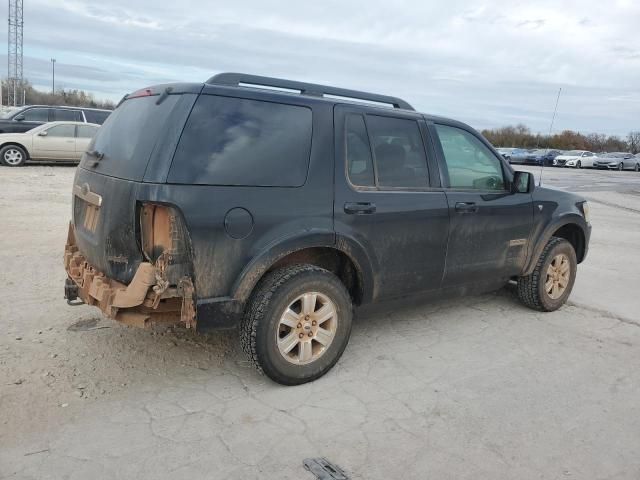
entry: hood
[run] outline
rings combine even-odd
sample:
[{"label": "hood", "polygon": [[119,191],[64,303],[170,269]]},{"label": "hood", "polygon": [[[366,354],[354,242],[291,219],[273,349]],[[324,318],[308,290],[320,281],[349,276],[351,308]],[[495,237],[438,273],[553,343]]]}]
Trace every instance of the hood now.
[{"label": "hood", "polygon": [[582,157],[578,156],[560,155],[555,157],[556,160],[572,160],[581,158]]}]

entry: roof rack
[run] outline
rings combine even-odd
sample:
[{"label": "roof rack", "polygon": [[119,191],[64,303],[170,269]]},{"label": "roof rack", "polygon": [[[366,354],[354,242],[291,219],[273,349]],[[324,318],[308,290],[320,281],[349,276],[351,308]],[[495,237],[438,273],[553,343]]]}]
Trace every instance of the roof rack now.
[{"label": "roof rack", "polygon": [[407,102],[399,98],[354,90],[333,87],[289,80],[255,75],[239,73],[233,73],[229,72],[218,74],[208,79],[205,83],[218,85],[233,86],[264,87],[287,92],[319,97],[338,97],[339,99],[356,100],[389,105],[399,109],[414,110],[414,108]]}]

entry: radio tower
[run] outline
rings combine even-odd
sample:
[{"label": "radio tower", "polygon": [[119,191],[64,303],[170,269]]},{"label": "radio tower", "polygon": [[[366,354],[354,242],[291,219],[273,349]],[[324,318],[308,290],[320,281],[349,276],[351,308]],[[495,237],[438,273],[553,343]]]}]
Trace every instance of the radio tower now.
[{"label": "radio tower", "polygon": [[18,90],[23,84],[23,0],[9,0],[8,25],[8,80],[7,84],[8,96],[7,104],[15,106],[19,103],[19,95]]}]

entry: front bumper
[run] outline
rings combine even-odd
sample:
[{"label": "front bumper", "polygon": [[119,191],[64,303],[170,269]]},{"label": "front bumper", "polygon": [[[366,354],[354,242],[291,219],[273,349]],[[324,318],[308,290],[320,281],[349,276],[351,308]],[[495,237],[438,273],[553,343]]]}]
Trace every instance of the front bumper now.
[{"label": "front bumper", "polygon": [[184,323],[187,328],[196,328],[196,317],[193,284],[188,277],[183,278],[177,286],[170,286],[164,276],[162,267],[146,262],[140,264],[131,282],[127,285],[107,277],[88,262],[76,245],[74,227],[70,223],[64,256],[64,264],[68,277],[65,283],[65,297],[69,303],[79,298],[83,303],[97,307],[108,317],[133,326],[148,327],[158,324],[171,324]]}]

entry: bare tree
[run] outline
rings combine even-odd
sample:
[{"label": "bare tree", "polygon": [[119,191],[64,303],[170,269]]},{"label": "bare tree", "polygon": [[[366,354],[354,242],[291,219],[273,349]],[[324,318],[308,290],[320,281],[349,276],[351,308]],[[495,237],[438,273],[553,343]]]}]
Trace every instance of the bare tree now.
[{"label": "bare tree", "polygon": [[640,131],[630,131],[627,137],[628,148],[630,152],[635,154],[640,152]]}]

